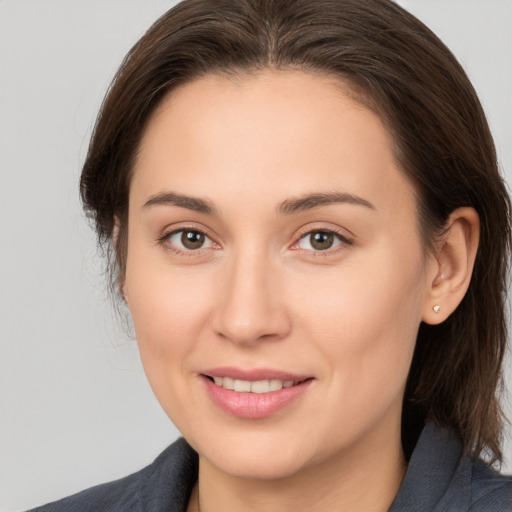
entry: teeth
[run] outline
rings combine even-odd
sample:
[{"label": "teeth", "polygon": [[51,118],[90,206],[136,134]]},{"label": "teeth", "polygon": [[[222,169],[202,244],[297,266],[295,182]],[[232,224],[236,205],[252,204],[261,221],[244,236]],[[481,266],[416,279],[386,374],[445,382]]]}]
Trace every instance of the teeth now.
[{"label": "teeth", "polygon": [[282,389],[283,385],[282,381],[278,380],[270,380],[269,383],[269,390],[272,391],[277,391],[281,389]]},{"label": "teeth", "polygon": [[283,381],[277,379],[254,381],[246,381],[237,379],[235,380],[228,377],[213,377],[214,381],[217,386],[222,387],[229,390],[233,390],[239,392],[250,392],[260,394],[281,390],[283,388],[288,388],[296,384],[293,380]]},{"label": "teeth", "polygon": [[234,390],[234,380],[230,378],[226,377],[222,378],[219,379],[224,382],[221,382],[221,384],[217,384],[229,390]]},{"label": "teeth", "polygon": [[251,382],[249,381],[245,381],[236,379],[234,382],[234,390],[238,392],[250,392],[251,390]]},{"label": "teeth", "polygon": [[251,392],[254,393],[268,393],[270,390],[270,381],[266,380],[261,380],[263,381],[255,381],[251,383]]}]

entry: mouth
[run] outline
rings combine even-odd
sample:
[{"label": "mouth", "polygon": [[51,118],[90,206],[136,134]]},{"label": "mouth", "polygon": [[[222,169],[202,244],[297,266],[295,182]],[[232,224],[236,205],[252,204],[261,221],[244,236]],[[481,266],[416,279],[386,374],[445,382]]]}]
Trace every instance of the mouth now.
[{"label": "mouth", "polygon": [[284,388],[291,388],[313,378],[308,378],[295,380],[266,379],[253,381],[249,380],[235,379],[228,377],[204,375],[205,377],[216,385],[225,389],[237,392],[242,392],[260,394],[264,394],[272,392],[279,391]]},{"label": "mouth", "polygon": [[303,395],[309,390],[316,379],[312,377],[298,376],[283,372],[270,370],[261,370],[245,371],[238,369],[220,368],[214,370],[210,370],[200,374],[208,395],[214,404],[229,415],[247,419],[259,419],[271,416],[278,412],[289,409],[292,404],[300,400]]}]

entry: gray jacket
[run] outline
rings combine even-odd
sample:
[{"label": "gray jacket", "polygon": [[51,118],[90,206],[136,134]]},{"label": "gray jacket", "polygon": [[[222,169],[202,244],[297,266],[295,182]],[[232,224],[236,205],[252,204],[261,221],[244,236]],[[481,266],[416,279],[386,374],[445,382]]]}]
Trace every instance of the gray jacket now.
[{"label": "gray jacket", "polygon": [[[512,512],[512,477],[500,475],[479,460],[474,460],[462,455],[461,442],[447,431],[428,425],[422,432],[411,458],[406,475],[390,512]],[[186,512],[189,496],[197,479],[198,463],[197,453],[183,439],[179,439],[165,450],[153,463],[136,473],[116,481],[97,486],[56,502],[36,508],[33,512]]]}]

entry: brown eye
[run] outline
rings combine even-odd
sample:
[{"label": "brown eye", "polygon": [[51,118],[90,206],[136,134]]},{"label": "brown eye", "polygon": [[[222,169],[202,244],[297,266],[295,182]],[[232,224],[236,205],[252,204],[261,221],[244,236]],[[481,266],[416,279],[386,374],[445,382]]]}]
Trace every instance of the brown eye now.
[{"label": "brown eye", "polygon": [[196,231],[182,231],[181,240],[182,245],[187,249],[192,250],[201,248],[204,243],[205,239],[205,235],[203,233]]},{"label": "brown eye", "polygon": [[334,236],[332,233],[324,232],[314,232],[309,235],[310,239],[311,246],[316,250],[325,250],[329,249],[333,246],[334,240]]},{"label": "brown eye", "polygon": [[195,229],[183,229],[174,232],[165,237],[166,245],[169,245],[179,251],[195,251],[202,249],[211,248],[215,246],[214,242],[203,232]]},{"label": "brown eye", "polygon": [[327,251],[342,244],[351,245],[351,241],[343,236],[333,232],[325,230],[318,230],[314,231],[311,231],[302,236],[297,245],[297,248],[302,249],[316,251]]}]

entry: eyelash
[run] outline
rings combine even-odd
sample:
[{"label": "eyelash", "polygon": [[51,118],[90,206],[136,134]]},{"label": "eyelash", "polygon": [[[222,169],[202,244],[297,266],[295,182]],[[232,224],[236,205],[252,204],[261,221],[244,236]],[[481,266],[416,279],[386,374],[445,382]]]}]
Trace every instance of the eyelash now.
[{"label": "eyelash", "polygon": [[[297,241],[292,244],[291,249],[309,253],[313,256],[320,256],[325,257],[337,252],[347,246],[353,245],[353,240],[340,231],[334,229],[316,228],[312,229],[310,228],[300,233]],[[191,232],[198,233],[203,236],[217,246],[219,246],[204,230],[194,227],[184,227],[179,229],[175,229],[164,234],[157,240],[158,244],[175,254],[181,256],[192,257],[201,255],[205,250],[210,249],[201,247],[197,249],[183,249],[169,244],[170,237],[184,232]],[[304,239],[315,233],[320,233],[332,235],[338,239],[340,243],[331,249],[319,250],[302,249],[296,246]]]}]

